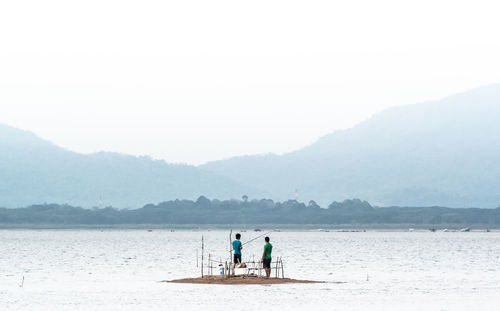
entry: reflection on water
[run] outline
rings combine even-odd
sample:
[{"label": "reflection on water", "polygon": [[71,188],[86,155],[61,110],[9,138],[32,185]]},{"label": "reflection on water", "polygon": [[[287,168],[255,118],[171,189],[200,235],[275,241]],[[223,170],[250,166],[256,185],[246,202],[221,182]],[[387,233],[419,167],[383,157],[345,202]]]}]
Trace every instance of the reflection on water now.
[{"label": "reflection on water", "polygon": [[[124,230],[0,230],[0,305],[3,310],[141,310],[177,309],[182,310],[255,310],[259,308],[299,310],[307,308],[313,310],[495,310],[500,299],[500,233],[420,232],[270,232],[274,255],[283,257],[286,277],[327,281],[322,284],[295,284],[264,286],[239,286],[176,284],[157,282],[163,280],[198,276],[200,272],[196,267],[202,233],[205,240],[206,254],[223,259],[229,256],[228,231],[212,231]],[[244,246],[243,261],[258,260],[262,254],[263,238]],[[257,232],[242,232],[243,242],[261,234]]]}]

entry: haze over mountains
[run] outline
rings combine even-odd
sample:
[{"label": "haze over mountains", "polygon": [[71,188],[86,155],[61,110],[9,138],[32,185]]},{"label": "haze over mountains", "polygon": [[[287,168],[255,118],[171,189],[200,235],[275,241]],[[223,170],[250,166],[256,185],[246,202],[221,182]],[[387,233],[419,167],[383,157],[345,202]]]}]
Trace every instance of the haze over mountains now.
[{"label": "haze over mountains", "polygon": [[231,197],[243,188],[253,195],[256,193],[248,187],[244,187],[225,177],[221,177],[193,166],[168,164],[163,161],[153,160],[147,157],[138,157],[104,152],[87,155],[80,154],[68,151],[38,137],[32,133],[5,126],[0,124],[0,207],[20,207],[38,203],[64,203],[86,207],[100,206],[100,200],[106,206],[138,208],[149,202],[159,202],[171,198],[184,198],[195,199],[202,194],[212,197]]},{"label": "haze over mountains", "polygon": [[490,85],[436,101],[393,108],[382,112],[348,130],[337,131],[321,138],[315,143],[300,150],[283,155],[264,155],[240,157],[208,163],[202,166],[174,165],[144,157],[135,157],[113,153],[79,154],[61,148],[30,133],[0,124],[0,206],[17,207],[40,203],[66,203],[85,207],[98,206],[100,197],[104,205],[137,208],[145,204],[174,199],[194,199],[201,195],[213,198],[240,198],[244,193],[252,199],[265,197],[280,200],[294,198],[296,188],[301,201],[315,200],[324,207],[333,201],[355,198],[366,200],[375,205],[427,206],[436,205],[455,207],[498,207],[500,203],[500,85]]},{"label": "haze over mountains", "polygon": [[436,205],[455,207],[496,207],[500,205],[500,85],[489,85],[437,101],[392,108],[384,111],[348,130],[338,131],[323,137],[310,146],[282,156],[270,155],[241,157],[209,163],[203,166],[206,170],[230,177],[234,180],[268,190],[277,199],[291,198],[296,188],[302,201],[313,199],[323,206],[333,201],[351,198],[361,198],[377,205],[423,206]]}]

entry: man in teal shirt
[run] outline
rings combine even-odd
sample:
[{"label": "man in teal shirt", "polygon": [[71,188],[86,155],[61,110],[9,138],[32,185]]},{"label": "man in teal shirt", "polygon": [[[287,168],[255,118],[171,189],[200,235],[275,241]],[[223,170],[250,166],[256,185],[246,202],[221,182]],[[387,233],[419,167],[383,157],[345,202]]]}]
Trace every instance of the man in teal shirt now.
[{"label": "man in teal shirt", "polygon": [[237,263],[240,264],[241,264],[241,256],[242,244],[240,240],[242,234],[238,233],[236,235],[236,241],[235,239],[232,243],[232,246],[234,251],[233,268],[233,275],[234,273],[234,269]]},{"label": "man in teal shirt", "polygon": [[268,278],[270,277],[271,269],[271,264],[272,256],[271,258],[272,249],[272,245],[269,243],[270,239],[269,237],[265,237],[265,241],[266,243],[264,246],[264,250],[261,261],[262,261],[263,265],[263,267],[265,270],[266,274],[266,278]]}]

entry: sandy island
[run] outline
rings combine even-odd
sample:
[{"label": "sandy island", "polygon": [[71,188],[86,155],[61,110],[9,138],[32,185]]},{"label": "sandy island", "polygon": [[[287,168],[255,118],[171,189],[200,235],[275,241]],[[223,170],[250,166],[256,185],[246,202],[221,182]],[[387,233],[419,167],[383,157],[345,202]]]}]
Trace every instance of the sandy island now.
[{"label": "sandy island", "polygon": [[205,276],[205,277],[178,279],[179,280],[161,281],[164,282],[178,283],[199,284],[216,284],[239,285],[255,285],[278,284],[301,283],[325,283],[320,281],[303,280],[299,280],[287,278],[275,278],[253,277],[247,277],[239,276],[227,278],[224,276]]}]

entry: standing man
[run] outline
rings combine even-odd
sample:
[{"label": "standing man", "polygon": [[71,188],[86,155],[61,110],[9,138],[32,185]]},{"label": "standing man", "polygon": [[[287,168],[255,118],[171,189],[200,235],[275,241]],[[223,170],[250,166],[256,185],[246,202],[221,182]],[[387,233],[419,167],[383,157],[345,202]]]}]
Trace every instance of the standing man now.
[{"label": "standing man", "polygon": [[242,244],[240,240],[242,234],[238,233],[236,235],[236,241],[235,239],[232,243],[232,246],[234,251],[233,268],[233,273],[234,275],[234,270],[237,263],[240,264],[241,264],[241,256]]},{"label": "standing man", "polygon": [[270,239],[269,237],[265,237],[265,241],[266,243],[264,246],[264,250],[261,261],[262,261],[263,265],[263,267],[265,270],[266,274],[266,278],[269,278],[271,273],[271,262],[272,256],[271,258],[272,249],[272,245],[269,243]]}]

